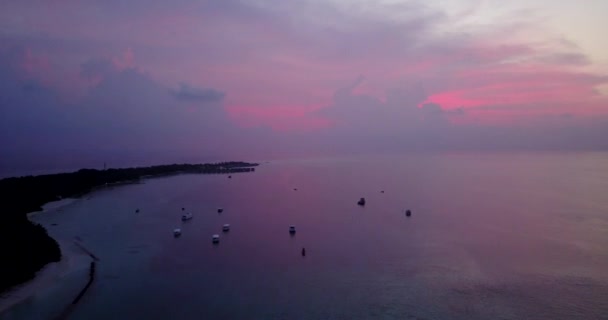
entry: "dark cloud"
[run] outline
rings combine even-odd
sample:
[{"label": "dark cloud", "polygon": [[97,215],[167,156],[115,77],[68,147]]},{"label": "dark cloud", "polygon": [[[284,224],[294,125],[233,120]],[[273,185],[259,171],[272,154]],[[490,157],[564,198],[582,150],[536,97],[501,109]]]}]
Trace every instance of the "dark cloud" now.
[{"label": "dark cloud", "polygon": [[203,88],[195,87],[188,85],[184,83],[181,83],[178,89],[170,91],[173,96],[177,99],[181,101],[192,102],[199,102],[203,103],[212,102],[221,102],[225,97],[225,93],[211,88]]},{"label": "dark cloud", "polygon": [[440,105],[439,105],[435,103],[426,103],[421,106],[421,110],[427,115],[431,116],[435,116],[442,115],[444,112]]},{"label": "dark cloud", "polygon": [[[178,108],[179,101],[167,94],[168,89],[134,67],[121,70],[113,69],[103,60],[93,60],[83,66],[83,76],[103,76],[82,98],[70,103],[64,101],[56,91],[40,82],[22,75],[12,54],[0,53],[0,80],[0,144],[3,148],[0,163],[0,173],[30,164],[47,168],[58,166],[71,169],[90,165],[100,161],[122,161],[128,165],[146,162],[151,157],[157,162],[171,161],[208,154],[219,156],[230,152],[225,145],[239,138],[239,129],[231,123],[222,105],[212,108]],[[218,94],[210,91],[201,97],[201,91],[189,91],[189,99],[218,102]]]},{"label": "dark cloud", "polygon": [[98,77],[105,77],[117,71],[116,67],[113,64],[109,59],[91,59],[82,64],[81,63],[81,68],[80,75],[85,78],[92,79]]},{"label": "dark cloud", "polygon": [[427,103],[418,107],[427,97],[422,86],[414,85],[401,89],[396,89],[389,91],[384,100],[365,94],[357,94],[353,91],[364,82],[364,77],[359,77],[354,83],[336,91],[334,95],[333,104],[317,111],[315,115],[327,118],[336,123],[336,129],[345,132],[365,132],[371,135],[378,134],[387,134],[396,135],[414,130],[429,131],[438,126],[448,125],[447,117],[457,113],[450,111],[443,110],[439,104]]}]

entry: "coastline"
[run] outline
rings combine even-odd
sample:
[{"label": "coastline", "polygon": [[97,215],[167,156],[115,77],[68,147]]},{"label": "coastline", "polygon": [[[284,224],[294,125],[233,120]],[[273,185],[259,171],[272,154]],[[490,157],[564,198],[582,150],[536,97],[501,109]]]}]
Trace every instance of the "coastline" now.
[{"label": "coastline", "polygon": [[[54,286],[61,286],[64,278],[75,272],[88,268],[92,258],[75,244],[71,242],[63,240],[57,240],[62,253],[62,257],[60,261],[47,264],[44,268],[39,271],[33,279],[11,289],[0,296],[0,317],[15,307],[36,297],[36,295]],[[66,301],[66,305],[70,303],[70,301]]]},{"label": "coastline", "polygon": [[64,198],[64,199],[53,201],[47,203],[42,206],[42,210],[38,211],[35,211],[27,213],[26,215],[28,219],[34,216],[45,213],[50,213],[54,211],[57,211],[79,200],[79,198]]},{"label": "coastline", "polygon": [[[25,268],[24,273],[31,269],[28,279],[34,271],[43,266],[31,280],[15,286],[8,281],[8,291],[0,292],[0,316],[16,314],[27,308],[30,302],[43,297],[46,292],[59,290],[68,277],[84,269],[93,268],[91,262],[99,259],[78,242],[50,237],[48,226],[39,226],[29,219],[39,214],[56,212],[96,190],[123,185],[138,183],[145,179],[181,174],[235,174],[255,171],[256,163],[236,162],[223,162],[208,164],[180,164],[101,170],[89,169],[82,169],[75,172],[36,176],[13,177],[0,179],[0,190],[10,201],[1,205],[9,213],[2,217],[2,226],[8,229],[0,235],[7,237],[2,241],[13,250],[27,249],[30,254],[45,254],[46,261],[56,260],[61,252],[61,261],[43,264],[39,262],[34,263],[23,256],[9,255],[7,261]],[[12,275],[8,273],[0,275],[5,279],[10,279]],[[29,194],[28,201],[21,201],[23,194]],[[21,241],[10,243],[11,238],[23,239]],[[57,305],[64,305],[64,299],[61,298]],[[19,273],[20,268],[14,268],[12,273]],[[71,303],[66,300],[65,305]],[[7,290],[4,286],[1,290]]]}]

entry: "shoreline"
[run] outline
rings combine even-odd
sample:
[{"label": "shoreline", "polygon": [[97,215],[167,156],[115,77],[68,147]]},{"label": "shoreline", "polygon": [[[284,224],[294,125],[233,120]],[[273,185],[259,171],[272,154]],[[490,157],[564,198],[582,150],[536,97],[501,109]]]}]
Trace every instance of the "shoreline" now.
[{"label": "shoreline", "polygon": [[[61,260],[57,262],[53,262],[48,264],[36,273],[35,277],[31,280],[15,287],[8,291],[0,295],[0,316],[8,312],[13,308],[33,298],[39,293],[50,287],[62,285],[62,280],[71,274],[78,271],[88,268],[89,264],[93,259],[85,252],[73,243],[65,240],[56,240],[59,244],[62,254]],[[66,305],[70,303],[70,301],[66,301]]]},{"label": "shoreline", "polygon": [[81,200],[78,198],[65,198],[60,200],[48,202],[43,205],[40,211],[35,211],[27,213],[26,215],[28,219],[34,216],[41,214],[46,214],[61,210],[62,209],[79,200]]},{"label": "shoreline", "polygon": [[[11,309],[36,298],[41,291],[61,284],[61,280],[83,267],[88,267],[90,263],[99,259],[79,243],[52,237],[48,232],[48,226],[43,226],[45,233],[30,218],[39,214],[56,212],[89,194],[103,188],[139,183],[143,180],[179,174],[231,174],[253,172],[258,163],[236,162],[223,162],[206,164],[178,164],[101,170],[91,169],[82,169],[74,172],[35,176],[13,177],[0,179],[0,191],[10,200],[2,204],[8,212],[1,222],[7,227],[7,241],[12,236],[20,235],[26,239],[29,233],[38,236],[40,244],[45,243],[47,252],[47,261],[55,260],[57,256],[57,245],[61,256],[60,262],[34,263],[20,256],[8,255],[8,261],[26,268],[30,268],[32,272],[42,266],[29,281],[8,288],[1,288],[0,299],[0,315],[8,313]],[[19,250],[25,247],[33,254],[37,254],[36,247],[20,245],[24,242],[17,242],[11,245],[13,250]],[[29,194],[28,201],[22,201],[24,194]],[[2,274],[2,278],[10,278],[11,274]],[[15,228],[10,229],[10,224],[14,224]],[[28,223],[23,223],[23,216]]]}]

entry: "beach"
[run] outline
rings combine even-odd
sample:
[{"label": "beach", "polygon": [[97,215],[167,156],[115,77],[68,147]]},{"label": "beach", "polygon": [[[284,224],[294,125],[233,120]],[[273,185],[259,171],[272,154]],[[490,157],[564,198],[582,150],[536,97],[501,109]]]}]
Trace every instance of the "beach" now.
[{"label": "beach", "polygon": [[[0,296],[0,315],[2,315],[11,308],[35,298],[38,293],[47,291],[49,287],[62,285],[62,280],[73,273],[87,269],[92,258],[72,242],[68,241],[58,241],[61,248],[62,258],[59,262],[51,263],[47,265],[37,273],[35,278],[21,285],[17,286]],[[72,302],[68,299],[66,305]]]},{"label": "beach", "polygon": [[27,212],[27,217],[30,218],[37,215],[42,214],[46,214],[61,210],[63,208],[68,206],[78,200],[77,198],[65,198],[60,200],[49,202],[43,205],[41,211],[36,211],[28,213]]},{"label": "beach", "polygon": [[[51,230],[47,231],[56,239],[60,247],[62,255],[61,260],[57,262],[50,263],[37,272],[35,278],[27,282],[17,286],[0,295],[0,317],[5,317],[18,319],[19,316],[12,317],[11,314],[19,314],[19,312],[13,312],[13,309],[26,308],[28,303],[47,295],[50,292],[62,291],[62,286],[64,286],[64,280],[75,274],[80,273],[89,268],[89,264],[92,258],[89,254],[82,249],[83,244],[76,244],[76,241],[71,239],[61,239],[53,236]],[[46,204],[41,211],[28,214],[28,217],[41,214],[51,214],[75,201],[77,199],[64,199],[59,201]],[[65,294],[65,301],[55,306],[58,310],[66,307],[77,293],[76,291],[71,298],[70,294]],[[85,277],[82,281],[82,287],[87,282]]]}]

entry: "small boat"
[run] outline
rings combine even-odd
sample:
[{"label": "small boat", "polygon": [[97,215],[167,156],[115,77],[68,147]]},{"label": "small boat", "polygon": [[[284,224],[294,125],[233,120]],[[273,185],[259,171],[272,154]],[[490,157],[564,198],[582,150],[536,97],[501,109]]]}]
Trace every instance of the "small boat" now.
[{"label": "small boat", "polygon": [[366,201],[365,198],[360,198],[360,200],[356,203],[361,206],[365,206]]},{"label": "small boat", "polygon": [[410,217],[411,215],[411,211],[410,210],[406,210],[405,214],[406,214],[407,217]]},{"label": "small boat", "polygon": [[223,208],[219,207],[221,208],[218,208],[217,211],[218,213],[222,213],[223,212]]},{"label": "small boat", "polygon": [[289,228],[289,233],[291,234],[295,234],[296,232],[295,226],[293,225],[292,224]]},{"label": "small boat", "polygon": [[219,236],[218,234],[214,234],[212,237],[212,243],[217,244],[215,243],[219,243]]},{"label": "small boat", "polygon": [[179,237],[181,234],[181,229],[179,228],[177,228],[173,230],[174,237]]},{"label": "small boat", "polygon": [[183,220],[181,221],[186,221],[192,219],[193,217],[192,213],[185,213],[187,214],[183,214],[181,218]]},{"label": "small boat", "polygon": [[222,228],[223,233],[224,232],[228,232],[230,229],[230,224],[224,224]]}]

